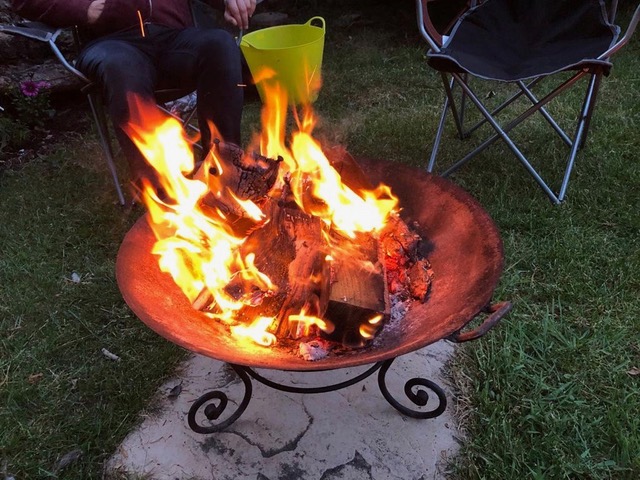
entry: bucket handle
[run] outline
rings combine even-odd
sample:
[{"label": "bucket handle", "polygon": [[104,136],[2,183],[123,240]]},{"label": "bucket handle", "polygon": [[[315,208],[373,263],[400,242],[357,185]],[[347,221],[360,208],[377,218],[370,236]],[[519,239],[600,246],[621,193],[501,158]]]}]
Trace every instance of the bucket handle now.
[{"label": "bucket handle", "polygon": [[[243,36],[244,31],[241,29],[237,38],[236,43],[240,46],[250,47],[255,49],[256,47],[247,41]],[[326,26],[324,18],[319,16],[314,16],[307,21],[303,26],[313,26],[311,22],[318,20],[321,24],[320,28],[324,31],[326,31]]]},{"label": "bucket handle", "polygon": [[320,21],[322,30],[324,31],[326,30],[326,26],[324,18],[319,16],[315,16],[310,19],[303,25],[307,26],[311,26],[312,22],[315,20],[316,20]]}]

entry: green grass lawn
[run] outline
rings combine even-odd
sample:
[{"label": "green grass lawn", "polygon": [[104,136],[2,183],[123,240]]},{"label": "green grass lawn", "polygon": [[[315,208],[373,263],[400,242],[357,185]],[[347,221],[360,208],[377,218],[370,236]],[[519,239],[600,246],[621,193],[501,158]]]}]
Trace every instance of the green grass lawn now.
[{"label": "green grass lawn", "polygon": [[[502,232],[506,267],[494,299],[513,301],[514,309],[486,338],[461,346],[449,370],[454,386],[450,394],[465,434],[461,452],[451,463],[451,478],[640,479],[640,205],[638,155],[640,144],[640,37],[637,32],[633,42],[617,55],[611,76],[604,80],[587,147],[579,155],[565,204],[554,207],[503,145],[495,145],[458,172],[452,180],[471,192],[491,215]],[[11,474],[17,479],[58,477],[72,479],[100,478],[102,464],[137,421],[140,410],[154,408],[150,398],[184,353],[146,328],[124,304],[114,278],[114,263],[120,241],[143,210],[123,210],[115,204],[115,195],[94,134],[82,121],[80,130],[19,169],[3,171],[0,182],[0,479]],[[443,100],[439,77],[425,65],[425,46],[417,33],[412,2],[300,1],[279,2],[300,23],[321,14],[327,22],[323,88],[315,107],[320,118],[316,136],[331,144],[342,143],[353,155],[366,155],[419,166],[426,165]],[[561,174],[560,146],[537,119],[516,135],[547,173]],[[443,140],[442,164],[460,157],[477,138],[459,142],[451,123]],[[577,91],[549,108],[568,124],[575,118],[571,108],[582,99]],[[246,138],[258,126],[259,104],[247,104],[245,119]],[[82,457],[56,473],[60,457],[81,449]],[[122,358],[117,363],[100,352],[104,348]],[[623,18],[630,16],[630,5],[623,4]],[[501,86],[490,87],[500,95]]]}]

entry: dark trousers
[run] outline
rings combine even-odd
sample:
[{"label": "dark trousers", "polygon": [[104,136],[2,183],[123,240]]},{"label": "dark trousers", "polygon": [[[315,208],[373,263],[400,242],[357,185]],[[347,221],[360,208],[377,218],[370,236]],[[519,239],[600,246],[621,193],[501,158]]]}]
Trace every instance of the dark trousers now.
[{"label": "dark trousers", "polygon": [[[205,150],[211,147],[213,134],[226,142],[241,143],[240,128],[243,100],[241,53],[232,36],[226,31],[219,29],[173,29],[156,25],[146,25],[144,38],[138,28],[105,36],[88,43],[79,56],[76,67],[101,86],[108,113],[113,123],[118,141],[129,164],[132,179],[136,181],[143,177],[153,177],[153,172],[142,155],[123,129],[130,117],[127,95],[131,92],[155,103],[154,90],[176,88],[197,92],[198,117],[202,143]],[[218,132],[211,132],[208,122],[213,123]]]}]

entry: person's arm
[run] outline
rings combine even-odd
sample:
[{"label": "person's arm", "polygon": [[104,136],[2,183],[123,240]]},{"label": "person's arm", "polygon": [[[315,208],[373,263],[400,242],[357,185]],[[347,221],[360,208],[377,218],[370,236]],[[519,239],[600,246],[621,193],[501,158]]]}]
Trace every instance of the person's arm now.
[{"label": "person's arm", "polygon": [[245,30],[249,28],[249,20],[256,8],[256,0],[224,0],[225,9],[224,18],[228,22],[237,27]]},{"label": "person's arm", "polygon": [[224,12],[224,17],[226,21],[235,26],[247,30],[249,27],[249,19],[253,14],[256,8],[257,0],[204,0],[207,4],[220,11]]},{"label": "person's arm", "polygon": [[95,24],[100,18],[104,10],[106,0],[93,0],[90,4],[87,11],[87,20],[89,25]]},{"label": "person's arm", "polygon": [[76,25],[84,25],[88,22],[87,13],[92,0],[12,0],[12,9],[19,15],[30,20],[39,21],[57,27],[66,27]]},{"label": "person's arm", "polygon": [[13,0],[12,5],[15,12],[19,15],[30,20],[39,21],[55,27],[63,27],[78,26],[91,29],[95,32],[102,33],[110,31],[115,31],[138,24],[138,11],[144,19],[150,15],[150,0]]}]

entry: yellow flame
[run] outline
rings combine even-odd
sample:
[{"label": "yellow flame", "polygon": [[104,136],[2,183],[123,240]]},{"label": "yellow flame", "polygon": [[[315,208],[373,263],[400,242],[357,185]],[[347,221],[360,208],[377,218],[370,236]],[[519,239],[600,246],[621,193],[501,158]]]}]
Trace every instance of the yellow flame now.
[{"label": "yellow flame", "polygon": [[233,281],[241,277],[247,284],[266,290],[272,290],[276,288],[265,275],[258,271],[251,256],[244,258],[239,251],[245,239],[237,236],[222,216],[215,218],[205,213],[201,207],[201,200],[209,190],[204,182],[186,177],[194,168],[193,153],[179,122],[171,117],[157,117],[152,107],[138,100],[134,100],[137,115],[133,116],[127,132],[157,173],[168,198],[166,202],[159,198],[151,184],[147,182],[143,191],[143,198],[149,211],[151,226],[157,238],[151,253],[158,255],[161,270],[169,273],[190,301],[194,301],[203,290],[208,289],[217,308],[216,317],[232,321],[234,313],[250,302],[250,294],[234,298],[225,289]]},{"label": "yellow flame", "polygon": [[[224,163],[211,152],[207,158],[208,171],[201,175],[192,176],[194,165],[192,146],[179,122],[171,117],[160,116],[155,106],[132,97],[131,101],[133,114],[127,132],[155,170],[167,198],[160,197],[150,183],[144,185],[142,195],[149,212],[150,223],[157,239],[153,249],[162,270],[169,273],[191,302],[207,291],[212,299],[211,316],[233,323],[241,309],[244,318],[251,313],[246,310],[257,305],[256,290],[266,294],[276,291],[278,287],[255,266],[255,255],[242,250],[246,237],[237,236],[223,211],[202,207],[206,195],[233,199],[249,218],[256,222],[269,222],[264,213],[253,201],[240,199],[231,192],[223,192],[225,175],[230,175],[223,168]],[[262,112],[262,129],[255,141],[260,154],[268,158],[282,158],[275,190],[281,191],[284,184],[289,185],[295,202],[306,213],[320,218],[327,227],[324,234],[329,241],[329,231],[336,231],[353,239],[359,232],[375,232],[382,228],[397,206],[397,199],[385,184],[375,188],[354,190],[342,182],[341,176],[325,155],[320,144],[311,136],[317,120],[308,104],[300,117],[295,110],[296,130],[287,143],[287,113],[289,108],[286,90],[271,82],[265,88],[265,105]],[[273,319],[258,316],[251,324],[232,327],[233,335],[250,338],[261,345],[270,344],[276,339],[267,331]],[[332,321],[302,312],[289,316],[288,321],[296,323],[308,332],[313,325],[328,334],[335,329]],[[327,261],[338,261],[350,253],[345,249],[334,249],[326,257]],[[373,318],[361,334],[367,339],[375,322]],[[271,78],[273,73],[264,72],[262,77]]]},{"label": "yellow flame", "polygon": [[312,326],[316,326],[325,333],[329,334],[333,332],[335,328],[332,322],[315,316],[305,314],[304,309],[301,313],[289,315],[288,320],[291,323],[297,324],[297,330],[300,336],[305,336],[310,334]]},{"label": "yellow flame", "polygon": [[259,221],[265,218],[266,216],[254,202],[250,200],[243,200],[237,197],[233,192],[229,191],[229,195],[233,198],[247,215],[250,218],[254,220]]},{"label": "yellow flame", "polygon": [[247,338],[260,345],[267,346],[274,345],[277,341],[276,336],[268,331],[275,319],[272,317],[259,317],[248,326],[244,325],[239,325],[231,326],[230,329],[233,334],[241,338]]},{"label": "yellow flame", "polygon": [[292,177],[292,184],[297,202],[307,212],[321,218],[349,237],[354,238],[356,232],[371,232],[379,230],[384,226],[389,215],[397,205],[397,200],[386,186],[372,191],[364,190],[358,194],[342,183],[340,175],[330,164],[318,143],[307,133],[299,132],[293,136],[292,151],[299,170]]}]

